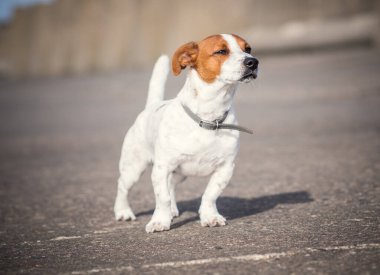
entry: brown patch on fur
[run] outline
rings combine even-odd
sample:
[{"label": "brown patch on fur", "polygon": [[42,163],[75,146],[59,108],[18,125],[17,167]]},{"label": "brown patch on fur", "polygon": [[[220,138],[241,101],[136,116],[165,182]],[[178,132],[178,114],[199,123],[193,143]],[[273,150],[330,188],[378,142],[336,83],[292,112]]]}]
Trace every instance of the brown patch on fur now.
[{"label": "brown patch on fur", "polygon": [[245,51],[247,48],[251,48],[247,42],[242,38],[237,35],[233,34],[232,35],[236,40],[238,44],[242,50],[243,51]]},{"label": "brown patch on fur", "polygon": [[[189,66],[197,70],[200,77],[207,83],[212,83],[220,73],[221,67],[224,61],[228,58],[230,50],[227,43],[221,35],[212,35],[197,43],[193,42],[186,43],[176,50],[172,59],[172,68],[174,75],[179,75],[182,70]],[[228,54],[224,55],[214,53],[221,50],[226,50]]]},{"label": "brown patch on fur", "polygon": [[181,70],[186,68],[188,66],[194,66],[198,55],[198,44],[194,42],[190,42],[183,45],[179,48],[176,51],[173,56],[172,61],[172,70],[174,74],[176,76],[180,74]]},{"label": "brown patch on fur", "polygon": [[[200,42],[199,43],[199,53],[194,67],[197,71],[199,75],[204,81],[208,83],[212,83],[220,73],[222,65],[229,56],[230,49],[228,48],[228,44],[221,35],[214,35],[208,37]],[[227,50],[227,55],[219,54],[215,53],[221,50]]]}]

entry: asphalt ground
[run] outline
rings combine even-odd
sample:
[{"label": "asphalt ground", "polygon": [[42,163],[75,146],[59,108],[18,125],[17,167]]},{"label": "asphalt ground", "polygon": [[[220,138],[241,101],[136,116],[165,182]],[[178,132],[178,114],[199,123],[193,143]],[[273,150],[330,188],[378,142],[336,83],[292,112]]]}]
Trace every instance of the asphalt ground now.
[{"label": "asphalt ground", "polygon": [[[121,146],[125,133],[144,106],[150,71],[132,71],[76,77],[31,79],[20,81],[0,80],[0,274],[89,274],[291,274],[379,274],[380,266],[380,57],[379,51],[360,49],[317,53],[302,53],[283,56],[261,57],[259,77],[254,83],[241,86],[234,100],[240,124],[254,130],[254,136],[242,134],[240,148],[232,181],[218,201],[219,210],[228,220],[228,226],[212,228],[201,228],[197,212],[208,178],[191,178],[177,187],[177,199],[181,216],[174,220],[170,231],[148,235],[144,229],[154,209],[154,198],[149,169],[131,191],[130,202],[138,220],[131,222],[117,222],[112,215]],[[185,80],[183,75],[179,78],[169,77],[168,97],[174,97]]]}]

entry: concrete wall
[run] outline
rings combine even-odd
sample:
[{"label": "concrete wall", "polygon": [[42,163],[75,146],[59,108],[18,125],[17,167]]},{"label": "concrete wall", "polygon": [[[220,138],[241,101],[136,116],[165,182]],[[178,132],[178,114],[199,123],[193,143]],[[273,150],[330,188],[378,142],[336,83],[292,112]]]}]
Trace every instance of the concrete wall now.
[{"label": "concrete wall", "polygon": [[171,53],[180,45],[191,40],[197,40],[214,33],[240,33],[252,27],[260,29],[270,28],[275,29],[290,21],[329,20],[339,18],[348,18],[355,15],[373,13],[377,0],[265,0],[195,0],[191,1],[177,0],[58,0],[50,5],[41,5],[17,10],[13,22],[0,28],[0,74],[4,76],[30,76],[75,74],[96,71],[102,71],[149,66],[160,53]]}]

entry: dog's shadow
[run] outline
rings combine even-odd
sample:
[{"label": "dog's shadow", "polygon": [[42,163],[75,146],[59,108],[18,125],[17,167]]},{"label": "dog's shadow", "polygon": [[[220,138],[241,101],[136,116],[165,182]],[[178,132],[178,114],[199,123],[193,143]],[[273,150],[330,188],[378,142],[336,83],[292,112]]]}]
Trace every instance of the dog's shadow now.
[{"label": "dog's shadow", "polygon": [[[257,198],[250,198],[252,199],[233,197],[223,196],[218,198],[217,203],[219,212],[229,220],[236,219],[253,215],[269,210],[280,204],[287,204],[308,203],[313,201],[310,195],[307,191],[300,191],[298,192],[293,192],[264,196]],[[200,207],[201,198],[196,198],[196,199],[178,202],[177,205],[180,213],[188,211],[198,213],[199,205]],[[170,228],[176,228],[198,219],[198,215],[175,223]],[[152,215],[154,210],[155,209],[150,210],[138,213],[137,216]]]}]

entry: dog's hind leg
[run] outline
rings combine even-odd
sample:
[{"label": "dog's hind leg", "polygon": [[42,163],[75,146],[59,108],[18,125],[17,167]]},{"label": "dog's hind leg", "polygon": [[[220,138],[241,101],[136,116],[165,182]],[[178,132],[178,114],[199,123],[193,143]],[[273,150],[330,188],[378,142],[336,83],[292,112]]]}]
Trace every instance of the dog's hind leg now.
[{"label": "dog's hind leg", "polygon": [[175,194],[175,189],[176,185],[184,181],[186,178],[185,176],[174,172],[170,175],[169,180],[169,188],[171,203],[171,212],[173,217],[175,217],[179,216],[179,211],[176,203]]},{"label": "dog's hind leg", "polygon": [[118,180],[118,185],[117,194],[114,207],[114,211],[116,220],[135,220],[136,218],[131,209],[128,200],[128,195],[129,191],[132,187],[138,180],[146,168],[148,164],[148,159],[147,154],[145,150],[142,146],[138,146],[137,143],[127,136],[124,142],[122,153],[119,166],[120,172],[120,176]]}]

